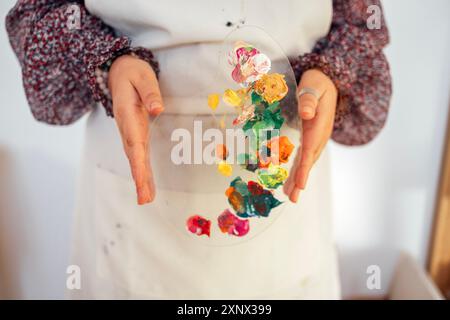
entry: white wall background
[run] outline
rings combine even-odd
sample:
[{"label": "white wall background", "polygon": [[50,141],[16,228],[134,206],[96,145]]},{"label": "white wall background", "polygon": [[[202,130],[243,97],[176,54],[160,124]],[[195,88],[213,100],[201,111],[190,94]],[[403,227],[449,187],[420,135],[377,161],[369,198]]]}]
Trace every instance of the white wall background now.
[{"label": "white wall background", "polygon": [[[425,264],[446,121],[449,100],[450,78],[450,18],[450,2],[446,0],[392,0],[383,2],[391,37],[391,44],[386,51],[391,64],[394,86],[394,96],[387,126],[377,139],[367,146],[352,148],[332,145],[335,218],[335,233],[340,253],[343,292],[345,296],[365,293],[378,294],[385,292],[398,252],[404,250],[410,252],[421,264]],[[65,284],[65,269],[68,262],[71,217],[77,166],[82,144],[84,120],[65,128],[51,127],[34,121],[29,111],[22,89],[18,64],[10,49],[4,28],[4,17],[15,0],[0,1],[0,13],[2,21],[0,28],[0,199],[0,298],[62,298]],[[382,272],[382,291],[369,293],[365,288],[366,269],[369,264],[380,265]]]},{"label": "white wall background", "polygon": [[22,87],[18,63],[10,48],[4,26],[4,21],[7,11],[14,5],[15,0],[0,1],[1,22],[0,27],[0,167],[0,297],[27,298],[63,298],[65,283],[65,272],[68,262],[70,229],[76,171],[83,138],[83,125],[82,121],[73,126],[62,128],[48,126],[34,121],[29,111]]},{"label": "white wall background", "polygon": [[386,127],[374,141],[366,146],[355,148],[332,145],[334,202],[335,206],[335,230],[341,255],[341,269],[344,297],[353,294],[379,294],[380,292],[369,292],[365,285],[367,265],[378,264],[382,271],[382,291],[385,292],[399,250],[409,251],[424,266],[426,261],[435,197],[439,176],[440,163],[449,102],[450,78],[450,21],[448,17],[450,2],[445,0],[385,1],[383,3],[392,42],[385,52],[390,62],[393,79],[393,95],[390,113]]}]

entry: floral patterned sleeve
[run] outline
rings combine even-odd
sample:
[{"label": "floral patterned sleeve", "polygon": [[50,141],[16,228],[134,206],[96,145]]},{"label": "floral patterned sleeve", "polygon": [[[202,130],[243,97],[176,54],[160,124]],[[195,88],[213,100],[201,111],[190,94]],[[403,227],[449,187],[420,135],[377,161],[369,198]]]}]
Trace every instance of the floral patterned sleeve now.
[{"label": "floral patterned sleeve", "polygon": [[106,85],[108,64],[116,57],[123,54],[134,54],[149,62],[157,73],[158,67],[151,52],[142,48],[132,48],[128,37],[119,37],[114,34],[113,30],[87,11],[82,0],[19,0],[6,17],[6,27],[10,40],[11,45],[19,60],[22,69],[23,83],[25,91],[32,113],[36,119],[50,124],[61,125],[72,123],[94,107],[97,102],[102,103],[108,114],[112,116],[112,108],[111,99]]},{"label": "floral patterned sleeve", "polygon": [[384,126],[387,116],[392,89],[388,62],[382,52],[383,47],[389,43],[388,31],[381,13],[380,28],[370,30],[367,26],[367,19],[373,14],[367,9],[373,4],[381,10],[380,0],[333,0],[333,20],[329,34],[324,38],[318,41],[312,52],[291,60],[298,80],[305,70],[316,68],[321,70],[333,80],[339,92],[339,99],[332,138],[337,142],[348,145],[360,145],[371,141]]}]

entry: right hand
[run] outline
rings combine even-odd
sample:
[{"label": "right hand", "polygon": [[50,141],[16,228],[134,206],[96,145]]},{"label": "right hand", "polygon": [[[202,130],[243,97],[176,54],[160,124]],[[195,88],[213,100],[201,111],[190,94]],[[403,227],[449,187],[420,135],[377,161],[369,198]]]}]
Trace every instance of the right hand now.
[{"label": "right hand", "polygon": [[155,188],[149,156],[149,116],[156,116],[164,110],[163,104],[158,82],[155,73],[149,64],[145,61],[130,55],[124,55],[114,60],[109,71],[108,82],[108,86],[112,96],[114,116],[121,136],[124,149],[130,164],[132,176],[136,186],[137,198],[137,202],[141,205],[153,201],[155,194]]}]

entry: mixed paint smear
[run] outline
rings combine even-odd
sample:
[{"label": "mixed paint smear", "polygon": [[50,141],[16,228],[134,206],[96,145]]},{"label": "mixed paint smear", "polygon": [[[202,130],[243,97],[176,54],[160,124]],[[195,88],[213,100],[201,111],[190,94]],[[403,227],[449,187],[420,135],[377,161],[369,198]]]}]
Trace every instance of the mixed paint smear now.
[{"label": "mixed paint smear", "polygon": [[247,182],[243,181],[241,177],[236,177],[230,184],[230,186],[225,193],[228,198],[228,202],[240,217],[268,217],[272,209],[280,205],[280,201],[276,199],[271,191],[263,188],[261,184],[255,181],[249,181]]},{"label": "mixed paint smear", "polygon": [[[234,178],[225,192],[229,204],[235,213],[228,208],[218,216],[217,223],[221,232],[234,236],[242,237],[249,233],[250,227],[250,218],[259,217],[268,217],[273,209],[283,203],[274,197],[274,190],[280,187],[288,177],[288,171],[281,165],[287,163],[294,149],[294,145],[289,140],[287,136],[279,136],[279,132],[285,120],[281,112],[280,101],[287,96],[288,90],[284,75],[277,73],[270,73],[271,63],[269,57],[262,53],[255,47],[242,41],[237,41],[229,55],[228,61],[232,68],[231,77],[241,87],[237,89],[225,89],[222,95],[222,100],[226,106],[235,108],[237,116],[233,121],[233,126],[240,126],[251,142],[249,153],[237,155],[237,160],[241,167],[254,174],[255,178],[245,182],[240,176]],[[189,231],[197,235],[205,235],[210,236],[211,221],[195,214],[187,220],[187,227]],[[218,173],[228,178],[233,175],[233,168],[227,161],[229,154],[226,146],[222,144],[216,147],[217,167]],[[208,107],[214,112],[220,104],[220,95],[215,92],[207,96]]]}]

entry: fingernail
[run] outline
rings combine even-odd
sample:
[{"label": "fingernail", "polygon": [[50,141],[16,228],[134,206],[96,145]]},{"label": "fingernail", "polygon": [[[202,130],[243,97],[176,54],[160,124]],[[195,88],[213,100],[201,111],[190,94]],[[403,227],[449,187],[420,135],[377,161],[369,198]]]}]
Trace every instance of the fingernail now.
[{"label": "fingernail", "polygon": [[290,198],[293,203],[297,203],[300,192],[301,191],[297,188],[295,188],[292,192],[291,196],[290,197]]},{"label": "fingernail", "polygon": [[303,182],[299,184],[297,183],[296,182],[295,187],[301,190],[304,190],[305,188],[305,186],[306,182]]},{"label": "fingernail", "polygon": [[283,188],[284,193],[288,196],[290,195],[293,189],[294,185],[292,182],[288,180],[284,185]]},{"label": "fingernail", "polygon": [[153,111],[155,110],[162,109],[163,107],[161,103],[162,102],[157,101],[153,101],[150,105],[149,109]]},{"label": "fingernail", "polygon": [[150,202],[150,196],[147,188],[141,188],[137,190],[138,198],[138,204],[141,205],[145,204],[149,202]]},{"label": "fingernail", "polygon": [[305,116],[309,116],[313,115],[314,111],[314,109],[312,107],[306,106],[302,108],[302,115]]}]

